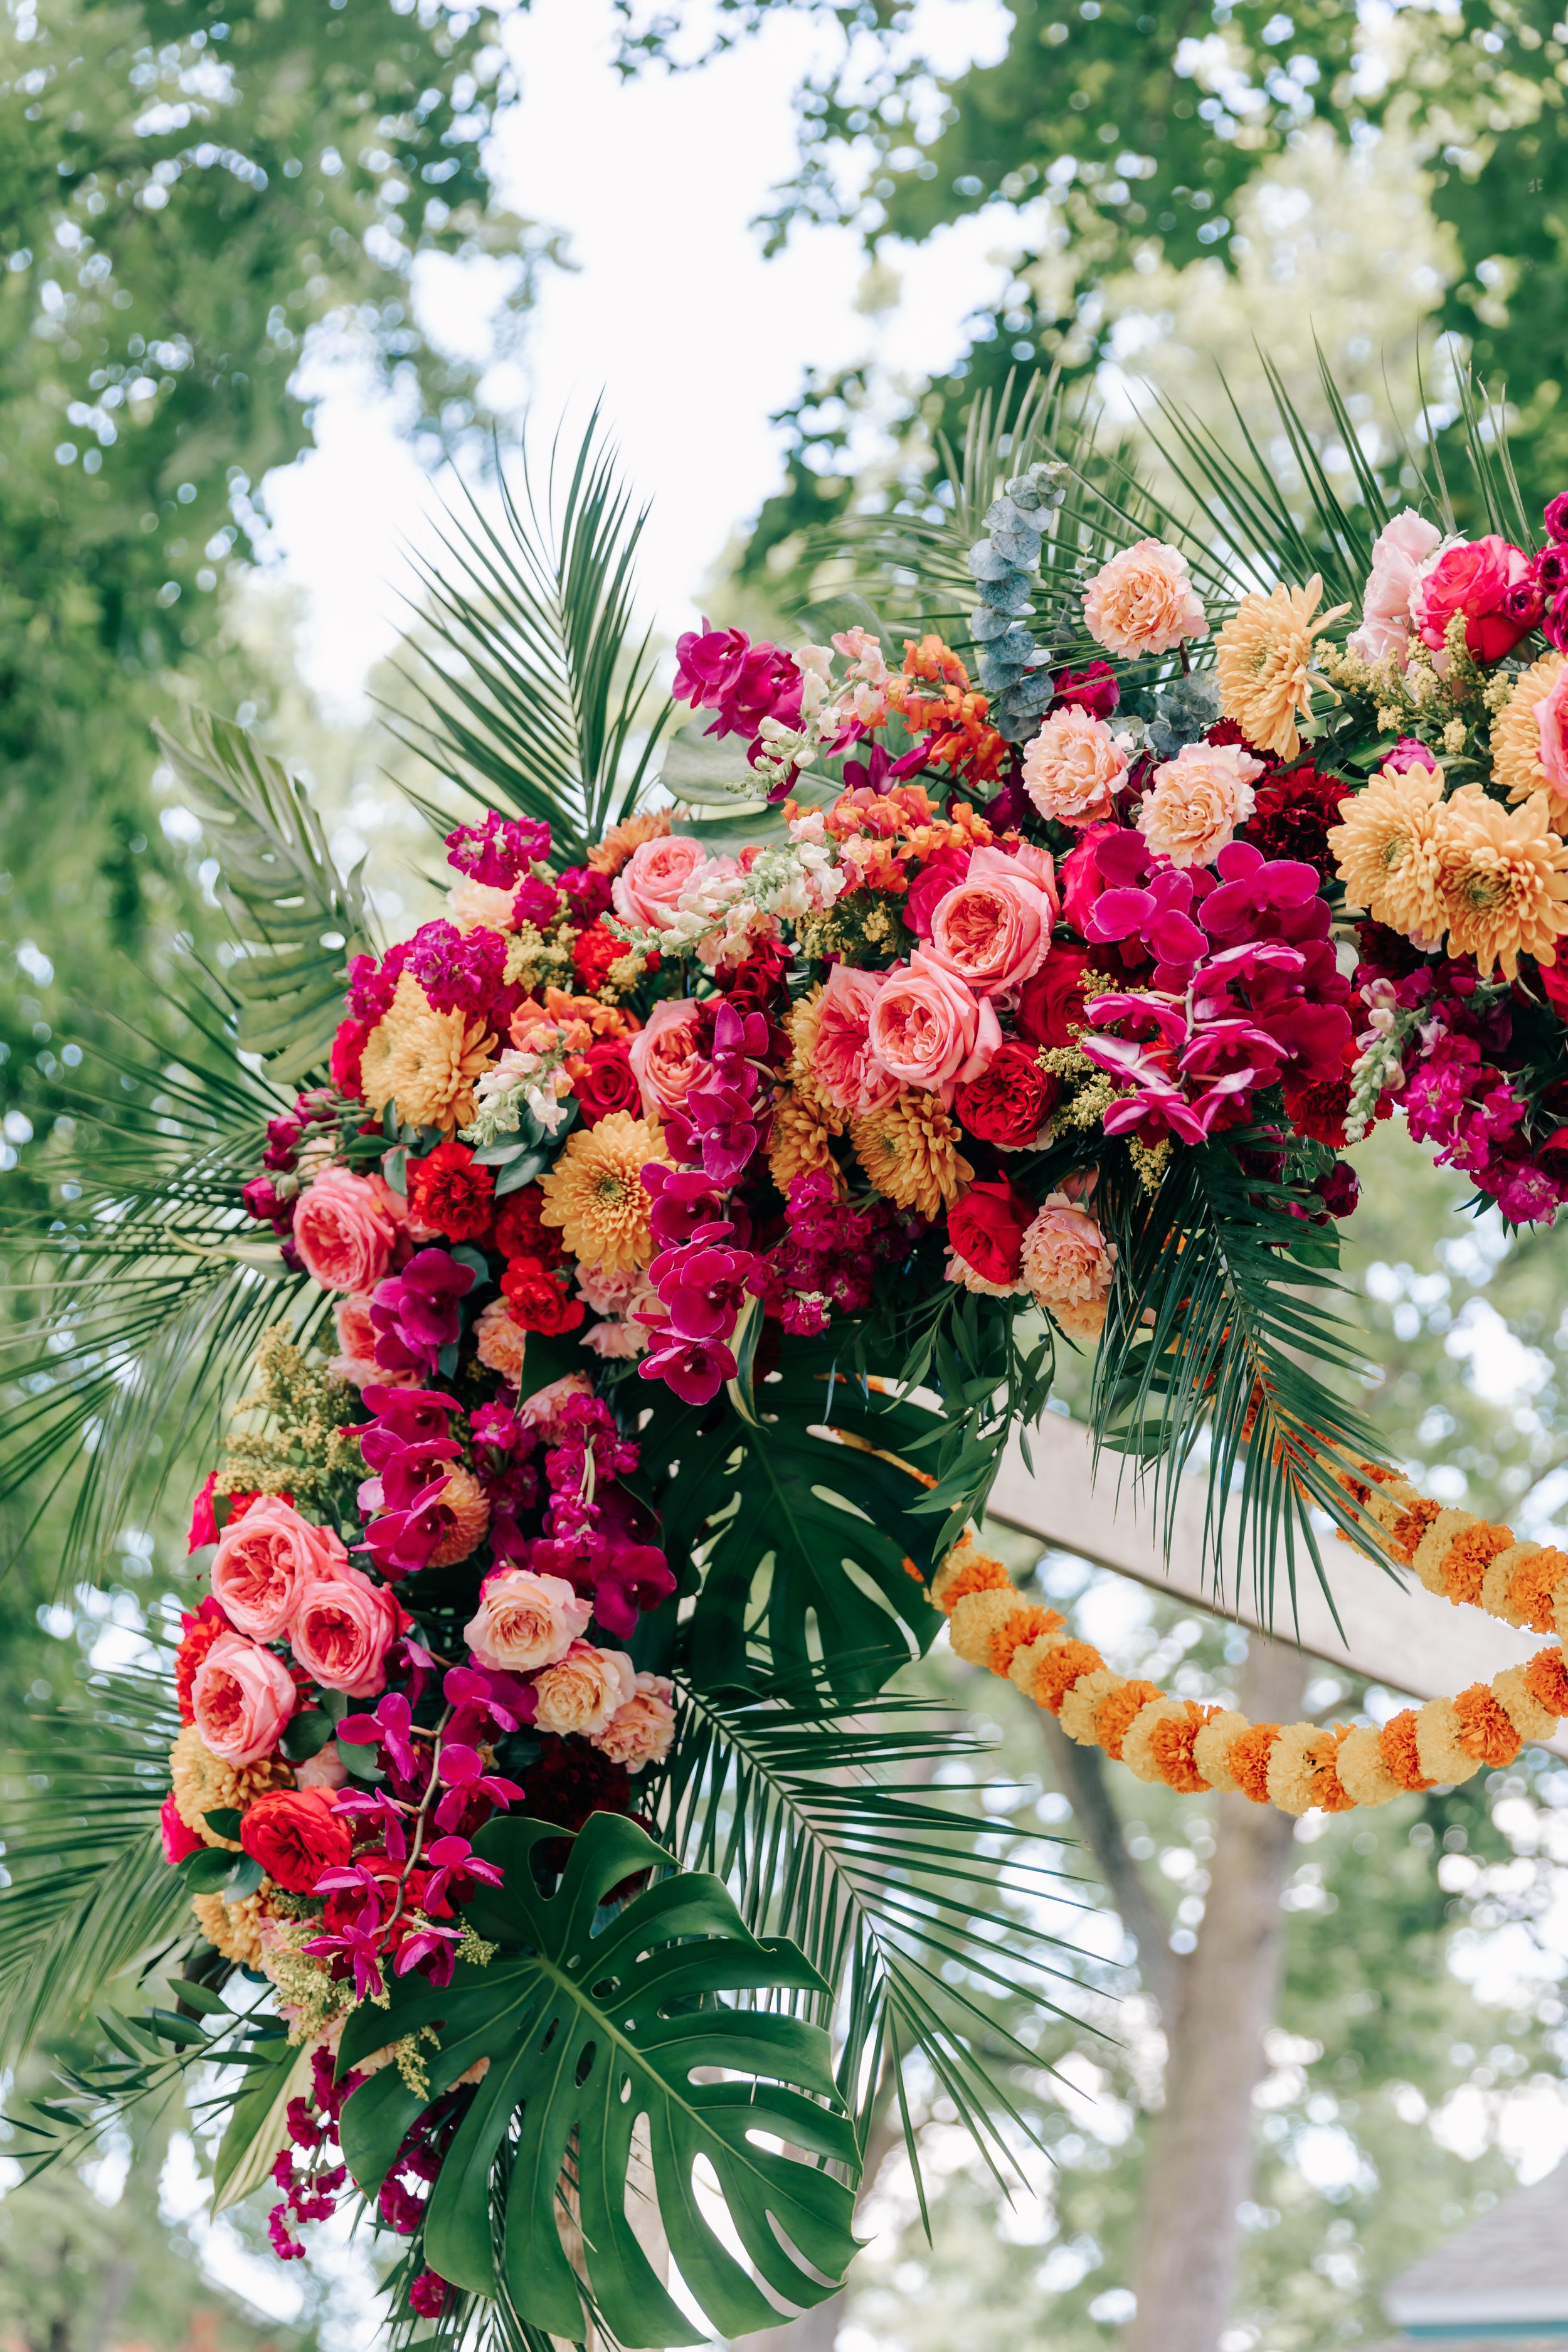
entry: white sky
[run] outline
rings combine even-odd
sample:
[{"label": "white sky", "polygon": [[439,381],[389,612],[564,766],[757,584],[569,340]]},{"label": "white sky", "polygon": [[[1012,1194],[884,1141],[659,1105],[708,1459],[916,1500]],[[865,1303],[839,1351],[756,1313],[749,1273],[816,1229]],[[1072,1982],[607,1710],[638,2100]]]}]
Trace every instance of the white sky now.
[{"label": "white sky", "polygon": [[[806,365],[842,366],[874,350],[887,367],[922,373],[957,355],[965,315],[995,290],[1008,215],[972,221],[895,261],[905,289],[899,309],[874,323],[854,309],[866,259],[853,233],[808,227],[769,263],[750,224],[795,161],[794,88],[822,37],[819,28],[790,14],[705,71],[622,84],[611,68],[611,0],[539,0],[508,26],[523,94],[498,130],[490,162],[504,204],[563,235],[574,269],[547,271],[541,301],[528,319],[521,365],[495,369],[486,388],[502,412],[529,403],[531,437],[545,439],[564,413],[579,421],[601,391],[633,485],[655,502],[642,572],[647,606],[667,630],[689,625],[702,583],[733,529],[779,482],[779,437],[766,418],[795,394]],[[279,565],[308,600],[300,658],[310,683],[346,714],[356,708],[366,667],[391,647],[402,542],[431,504],[430,488],[400,436],[394,403],[374,397],[353,366],[315,352],[301,373],[304,389],[319,398],[316,448],[266,484]],[[416,288],[421,321],[442,345],[484,359],[495,273],[421,265]],[[997,0],[921,0],[914,38],[947,69],[999,53],[1009,20]]]}]

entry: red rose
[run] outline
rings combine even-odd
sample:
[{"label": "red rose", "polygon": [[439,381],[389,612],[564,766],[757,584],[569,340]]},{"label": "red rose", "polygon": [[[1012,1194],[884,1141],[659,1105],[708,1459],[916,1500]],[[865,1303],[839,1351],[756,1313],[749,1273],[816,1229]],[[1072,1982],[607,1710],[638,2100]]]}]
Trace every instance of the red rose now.
[{"label": "red rose", "polygon": [[569,1296],[564,1270],[551,1271],[531,1257],[518,1255],[507,1264],[500,1285],[513,1319],[522,1329],[552,1336],[576,1328],[584,1319],[585,1307],[582,1300]]},{"label": "red rose", "polygon": [[1035,1141],[1060,1091],[1058,1081],[1040,1068],[1031,1048],[1009,1039],[998,1050],[982,1076],[957,1088],[954,1106],[963,1128],[975,1138],[1002,1149],[1020,1149]]},{"label": "red rose", "polygon": [[492,1219],[495,1177],[492,1169],[476,1165],[474,1150],[450,1137],[423,1160],[410,1157],[406,1163],[407,1198],[410,1215],[415,1223],[452,1242],[476,1241],[489,1231]]},{"label": "red rose", "polygon": [[242,1848],[280,1888],[295,1893],[310,1894],[323,1871],[348,1864],[352,1850],[352,1835],[348,1821],[334,1812],[331,1797],[321,1788],[275,1790],[259,1798],[244,1812],[239,1832]]},{"label": "red rose", "polygon": [[563,1253],[558,1230],[542,1223],[543,1196],[537,1183],[517,1188],[503,1198],[495,1216],[494,1244],[504,1258],[530,1258],[548,1269],[562,1264]]},{"label": "red rose", "polygon": [[1018,1034],[1033,1046],[1058,1048],[1076,1043],[1076,1034],[1084,1024],[1084,997],[1094,991],[1096,981],[1089,973],[1088,956],[1081,949],[1055,945],[1035,974],[1023,986],[1016,1015]]},{"label": "red rose", "polygon": [[584,1124],[590,1128],[612,1112],[626,1111],[640,1117],[640,1091],[630,1064],[627,1045],[620,1040],[602,1040],[567,1065]]},{"label": "red rose", "polygon": [[1035,1206],[1003,1179],[973,1185],[948,1213],[948,1237],[952,1249],[981,1278],[1002,1286],[1019,1278],[1023,1236],[1036,1215]]}]

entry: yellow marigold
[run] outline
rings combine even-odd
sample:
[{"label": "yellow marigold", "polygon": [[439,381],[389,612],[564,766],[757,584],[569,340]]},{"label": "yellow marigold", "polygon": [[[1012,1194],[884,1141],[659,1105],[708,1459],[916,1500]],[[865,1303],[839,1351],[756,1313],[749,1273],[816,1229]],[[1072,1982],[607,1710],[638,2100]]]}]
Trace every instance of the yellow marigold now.
[{"label": "yellow marigold", "polygon": [[1245,596],[1217,638],[1215,658],[1223,713],[1240,725],[1250,744],[1294,759],[1300,747],[1296,715],[1310,716],[1313,684],[1314,638],[1350,608],[1342,604],[1314,619],[1322,587],[1315,574],[1302,589],[1278,585],[1266,596],[1255,593]]},{"label": "yellow marigold", "polygon": [[378,1114],[393,1100],[402,1118],[410,1124],[450,1129],[469,1123],[477,1116],[473,1087],[495,1056],[496,1040],[482,1020],[458,1012],[437,1013],[412,974],[400,975],[393,1003],[366,1042],[362,1066],[365,1102]]},{"label": "yellow marigold", "polygon": [[653,1255],[650,1199],[640,1179],[644,1165],[666,1161],[662,1132],[658,1126],[622,1111],[609,1114],[589,1129],[575,1129],[553,1168],[539,1181],[544,1202],[541,1214],[542,1223],[561,1229],[567,1250],[586,1266],[617,1273],[645,1268]]},{"label": "yellow marigold", "polygon": [[205,1937],[223,1957],[242,1967],[257,1968],[262,1956],[262,1925],[268,1915],[264,1888],[230,1904],[219,1893],[199,1894],[192,1897],[192,1908]]},{"label": "yellow marigold", "polygon": [[171,1750],[170,1766],[175,1808],[185,1826],[210,1845],[239,1851],[237,1840],[219,1837],[205,1821],[208,1811],[234,1809],[241,1811],[268,1790],[294,1785],[292,1772],[281,1759],[268,1759],[249,1766],[237,1768],[206,1748],[194,1724],[182,1728]]},{"label": "yellow marigold", "polygon": [[1547,794],[1538,792],[1510,813],[1477,784],[1462,788],[1445,807],[1439,843],[1441,859],[1439,883],[1447,920],[1450,953],[1472,953],[1484,978],[1497,962],[1510,982],[1517,977],[1518,957],[1524,952],[1549,965],[1555,962],[1555,939],[1568,929],[1568,847],[1549,827]]},{"label": "yellow marigold", "polygon": [[775,1100],[768,1152],[768,1164],[775,1185],[783,1192],[794,1178],[826,1165],[837,1171],[830,1149],[831,1139],[841,1129],[829,1123],[802,1088],[788,1088]]},{"label": "yellow marigold", "polygon": [[1444,928],[1444,906],[1438,884],[1439,836],[1444,822],[1441,774],[1435,769],[1419,764],[1401,772],[1385,766],[1362,791],[1340,802],[1341,823],[1326,835],[1350,904],[1407,937],[1436,938]]},{"label": "yellow marigold", "polygon": [[1505,708],[1493,722],[1490,740],[1493,781],[1505,791],[1510,803],[1521,802],[1539,790],[1548,793],[1552,823],[1561,828],[1568,815],[1568,772],[1564,767],[1562,709],[1568,694],[1568,664],[1561,653],[1551,652],[1520,674]]},{"label": "yellow marigold", "polygon": [[931,1220],[961,1195],[973,1178],[973,1169],[956,1150],[960,1130],[934,1093],[905,1087],[885,1107],[853,1123],[850,1132],[858,1158],[874,1187],[900,1206]]},{"label": "yellow marigold", "polygon": [[637,848],[647,841],[670,833],[670,817],[668,809],[634,814],[610,828],[600,844],[587,852],[586,864],[593,869],[612,877],[618,874]]}]

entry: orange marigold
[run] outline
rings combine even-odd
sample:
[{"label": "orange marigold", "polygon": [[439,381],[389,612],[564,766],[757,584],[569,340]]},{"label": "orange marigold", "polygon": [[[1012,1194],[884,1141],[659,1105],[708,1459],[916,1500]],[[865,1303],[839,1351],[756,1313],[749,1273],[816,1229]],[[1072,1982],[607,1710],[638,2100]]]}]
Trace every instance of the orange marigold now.
[{"label": "orange marigold", "polygon": [[1314,1792],[1317,1803],[1323,1811],[1337,1812],[1354,1809],[1356,1801],[1344,1788],[1339,1778],[1337,1765],[1339,1749],[1353,1727],[1335,1724],[1326,1735],[1330,1746],[1317,1757],[1321,1767],[1318,1783]]},{"label": "orange marigold", "polygon": [[1486,1570],[1497,1554],[1510,1548],[1514,1539],[1510,1528],[1480,1522],[1466,1529],[1449,1548],[1442,1561],[1440,1572],[1447,1597],[1453,1604],[1479,1605]]},{"label": "orange marigold", "polygon": [[1020,1648],[1058,1629],[1064,1622],[1058,1612],[1037,1604],[1026,1603],[1010,1615],[992,1636],[988,1647],[988,1661],[991,1671],[1000,1676],[1007,1676],[1015,1653]]},{"label": "orange marigold", "polygon": [[1460,1741],[1467,1753],[1488,1767],[1505,1767],[1516,1758],[1522,1743],[1511,1721],[1489,1685],[1478,1683],[1457,1695],[1453,1705],[1460,1726]]},{"label": "orange marigold", "polygon": [[1188,1700],[1184,1717],[1166,1717],[1157,1724],[1150,1735],[1150,1753],[1163,1783],[1178,1793],[1199,1793],[1211,1785],[1198,1771],[1193,1759],[1193,1745],[1199,1729],[1218,1710]]},{"label": "orange marigold", "polygon": [[1384,1763],[1392,1777],[1406,1790],[1421,1790],[1437,1785],[1421,1772],[1416,1738],[1416,1714],[1406,1708],[1382,1727],[1379,1736],[1379,1748]]},{"label": "orange marigold", "polygon": [[1270,1752],[1282,1729],[1279,1724],[1257,1723],[1232,1743],[1229,1752],[1230,1768],[1241,1792],[1255,1803],[1268,1803],[1268,1773]]},{"label": "orange marigold", "polygon": [[951,1616],[960,1601],[971,1593],[986,1590],[1005,1590],[1013,1580],[1002,1561],[975,1550],[952,1566],[951,1572],[941,1571],[933,1586],[933,1596],[945,1614]]},{"label": "orange marigold", "polygon": [[1035,1694],[1037,1703],[1053,1714],[1058,1714],[1067,1694],[1082,1675],[1101,1670],[1105,1661],[1093,1645],[1075,1639],[1056,1649],[1036,1671]]},{"label": "orange marigold", "polygon": [[1435,1501],[1421,1498],[1398,1518],[1389,1535],[1390,1549],[1405,1565],[1409,1565],[1418,1546],[1436,1517],[1442,1507]]},{"label": "orange marigold", "polygon": [[1535,1654],[1523,1671],[1526,1688],[1541,1706],[1560,1717],[1568,1716],[1568,1665],[1560,1648],[1548,1648]]},{"label": "orange marigold", "polygon": [[1545,1547],[1518,1568],[1508,1586],[1508,1602],[1532,1631],[1547,1634],[1555,1629],[1553,1602],[1556,1591],[1568,1572],[1568,1554],[1554,1547]]},{"label": "orange marigold", "polygon": [[1157,1685],[1146,1680],[1133,1679],[1103,1701],[1095,1717],[1096,1738],[1106,1754],[1115,1760],[1121,1760],[1123,1742],[1136,1717],[1146,1705],[1163,1696]]}]

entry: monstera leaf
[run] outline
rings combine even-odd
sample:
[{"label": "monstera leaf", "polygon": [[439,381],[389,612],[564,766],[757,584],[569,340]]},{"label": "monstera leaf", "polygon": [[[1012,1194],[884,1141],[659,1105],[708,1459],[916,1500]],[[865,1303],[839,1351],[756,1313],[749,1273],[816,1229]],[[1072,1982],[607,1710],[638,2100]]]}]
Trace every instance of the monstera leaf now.
[{"label": "monstera leaf", "polygon": [[[574,2342],[582,2339],[585,2293],[613,2335],[628,2347],[689,2344],[693,2330],[644,2252],[626,2210],[635,2126],[646,2118],[659,2216],[679,2275],[720,2332],[731,2336],[779,2319],[759,2276],[785,2306],[809,2307],[831,2294],[854,2251],[852,2187],[813,2158],[858,2172],[856,2135],[835,2094],[826,2033],[792,2015],[721,2005],[716,1995],[778,1989],[826,1994],[826,1986],[793,1944],[752,1937],[718,1878],[699,1873],[665,1875],[615,1912],[603,1908],[626,1878],[670,1862],[636,1823],[601,1812],[575,1838],[557,1894],[540,1894],[531,1856],[557,1830],[521,1818],[489,1822],[475,1843],[505,1879],[468,1906],[474,1928],[500,1948],[487,1966],[461,1962],[446,1990],[415,1974],[394,1980],[389,2009],[363,2006],[344,2031],[343,2066],[428,2027],[428,2093],[411,2092],[395,2066],[383,2068],[348,2099],[342,2117],[342,2147],[357,2183],[374,2197],[416,2116],[482,2057],[490,2062],[455,2133],[429,2199],[424,2257],[442,2276],[476,2294],[504,2292],[522,2320]],[[702,2213],[692,2173],[699,2157],[710,2164],[752,2270],[727,2250]],[[580,2283],[563,2248],[557,2215],[570,2208],[580,2230],[586,2279]],[[506,2174],[505,2224],[499,2248],[492,2234],[489,2192],[499,2160]],[[762,2143],[765,2134],[797,2152],[786,2155]]]}]

